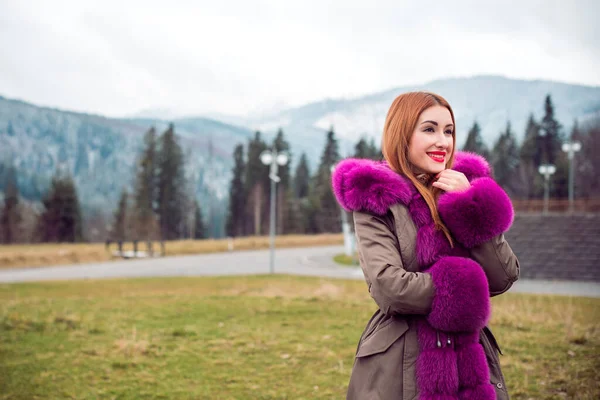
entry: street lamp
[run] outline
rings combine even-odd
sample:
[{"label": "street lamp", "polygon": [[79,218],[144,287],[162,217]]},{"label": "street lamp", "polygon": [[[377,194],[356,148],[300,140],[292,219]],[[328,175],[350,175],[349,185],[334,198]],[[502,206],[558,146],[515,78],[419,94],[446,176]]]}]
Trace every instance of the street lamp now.
[{"label": "street lamp", "polygon": [[574,165],[575,161],[574,158],[575,152],[581,151],[581,143],[577,141],[572,142],[566,142],[562,144],[562,150],[568,154],[569,164],[569,184],[568,188],[569,204],[569,212],[574,212]]},{"label": "street lamp", "polygon": [[265,165],[270,165],[269,177],[271,181],[270,190],[270,263],[270,274],[274,273],[274,257],[275,237],[276,199],[276,183],[280,182],[280,178],[278,175],[278,166],[283,166],[288,163],[289,157],[286,152],[278,152],[274,149],[272,150],[265,150],[260,155],[261,162]]},{"label": "street lamp", "polygon": [[540,174],[544,175],[545,180],[544,183],[544,208],[543,213],[545,216],[548,212],[549,190],[549,182],[550,176],[556,172],[556,167],[551,164],[544,164],[539,166],[538,170]]}]

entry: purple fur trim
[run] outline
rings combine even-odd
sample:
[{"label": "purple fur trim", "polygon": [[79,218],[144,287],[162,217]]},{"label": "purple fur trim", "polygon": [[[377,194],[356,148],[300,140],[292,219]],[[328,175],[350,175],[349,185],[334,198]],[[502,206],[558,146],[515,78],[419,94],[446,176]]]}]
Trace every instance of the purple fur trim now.
[{"label": "purple fur trim", "polygon": [[479,385],[489,382],[490,377],[489,368],[483,347],[479,343],[475,343],[458,350],[457,353],[457,360],[459,376],[459,380],[462,387],[469,388],[473,388]]},{"label": "purple fur trim", "polygon": [[432,303],[432,310],[427,319],[433,328],[451,332],[461,332],[476,331],[484,327],[489,319],[490,311],[490,304],[488,284],[486,276],[481,266],[474,261],[467,258],[446,256],[442,258],[427,271],[431,274],[435,290],[435,296]]},{"label": "purple fur trim", "polygon": [[441,332],[435,329],[424,319],[420,319],[418,323],[417,328],[419,346],[420,350],[429,350],[437,348],[437,335],[440,334],[440,339],[444,344],[448,337],[448,333]]},{"label": "purple fur trim", "polygon": [[471,181],[477,178],[486,177],[491,177],[491,169],[487,161],[481,156],[477,154],[468,152],[456,152],[452,169],[463,173],[469,181]]},{"label": "purple fur trim", "polygon": [[488,383],[484,383],[474,388],[467,388],[459,392],[459,396],[460,400],[496,400],[496,395],[495,390],[492,384]]},{"label": "purple fur trim", "polygon": [[398,203],[408,204],[412,197],[412,193],[416,190],[410,181],[390,169],[386,163],[360,159],[347,159],[342,161],[336,166],[332,178],[332,185],[335,196],[342,207],[349,211],[368,211],[378,215],[384,215],[391,206]]},{"label": "purple fur trim", "polygon": [[479,344],[479,331],[471,331],[473,332],[463,333],[456,338],[455,343],[458,348],[466,347],[473,344]]},{"label": "purple fur trim", "polygon": [[432,394],[426,395],[422,394],[419,396],[419,400],[460,400],[457,396],[453,395],[439,394]]},{"label": "purple fur trim", "polygon": [[449,346],[444,348],[439,348],[424,350],[420,352],[417,362],[417,374],[418,386],[422,394],[452,394],[458,392],[459,386],[456,352]]},{"label": "purple fur trim", "polygon": [[[337,164],[332,176],[332,185],[336,198],[343,208],[349,211],[367,211],[379,215],[385,214],[390,206],[400,203],[408,206],[413,199],[413,195],[418,193],[412,182],[405,177],[391,170],[387,163],[364,159],[348,158]],[[490,177],[490,167],[483,157],[473,153],[463,152],[456,152],[453,169],[463,173],[470,181],[477,178]],[[421,222],[425,221],[420,217],[431,218],[422,213],[430,213],[425,203],[421,198],[425,208],[419,204],[417,217]]]},{"label": "purple fur trim", "polygon": [[410,203],[409,208],[410,214],[417,228],[421,227],[428,224],[433,223],[430,211],[425,201],[421,195],[417,191],[413,196],[412,202]]},{"label": "purple fur trim", "polygon": [[416,250],[418,262],[423,270],[450,252],[450,245],[443,232],[434,228],[436,227],[432,224],[423,226],[417,231]]},{"label": "purple fur trim", "polygon": [[501,187],[490,178],[480,178],[473,181],[470,188],[462,192],[450,192],[441,195],[438,202],[438,209],[442,219],[456,240],[468,248],[479,245],[508,230],[513,222],[514,212],[510,199]]}]

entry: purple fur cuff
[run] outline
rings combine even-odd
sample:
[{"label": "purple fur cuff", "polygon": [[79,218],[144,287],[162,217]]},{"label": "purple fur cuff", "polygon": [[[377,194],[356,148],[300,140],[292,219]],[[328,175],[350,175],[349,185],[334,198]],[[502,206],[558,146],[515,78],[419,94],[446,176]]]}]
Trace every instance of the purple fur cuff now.
[{"label": "purple fur cuff", "polygon": [[467,248],[471,248],[487,241],[498,235],[507,231],[511,226],[514,216],[514,212],[511,201],[506,193],[493,179],[484,177],[473,180],[470,188],[465,191],[444,193],[440,197],[438,203],[438,209],[441,217],[455,239]]},{"label": "purple fur cuff", "polygon": [[427,272],[431,274],[432,279],[435,289],[435,294],[432,304],[432,309],[427,319],[433,328],[449,332],[461,332],[476,331],[484,327],[488,321],[490,314],[490,304],[488,284],[484,271],[479,264],[468,258],[448,256],[441,259],[432,266]]}]

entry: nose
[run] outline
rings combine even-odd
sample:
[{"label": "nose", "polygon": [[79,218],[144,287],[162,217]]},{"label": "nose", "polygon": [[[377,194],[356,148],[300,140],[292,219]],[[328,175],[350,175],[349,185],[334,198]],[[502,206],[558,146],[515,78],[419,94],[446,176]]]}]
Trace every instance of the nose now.
[{"label": "nose", "polygon": [[443,149],[447,149],[450,145],[452,142],[452,137],[449,137],[443,134],[439,136],[438,137],[436,143],[436,147]]}]

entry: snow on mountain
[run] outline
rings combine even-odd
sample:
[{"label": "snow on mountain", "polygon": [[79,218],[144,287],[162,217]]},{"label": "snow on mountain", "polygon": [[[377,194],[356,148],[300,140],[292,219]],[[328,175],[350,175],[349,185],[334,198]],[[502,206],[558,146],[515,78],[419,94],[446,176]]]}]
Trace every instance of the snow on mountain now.
[{"label": "snow on mountain", "polygon": [[405,91],[428,90],[444,96],[454,108],[457,124],[458,145],[462,146],[467,132],[476,119],[480,125],[484,139],[490,147],[509,120],[517,138],[522,138],[530,112],[538,121],[542,118],[545,95],[550,94],[554,102],[556,115],[568,134],[575,119],[581,122],[600,114],[600,88],[547,81],[526,81],[493,76],[436,80],[423,85],[401,87],[353,99],[329,99],[283,110],[262,110],[251,118],[220,114],[218,119],[202,117],[177,118],[176,111],[165,109],[147,110],[135,118],[117,119],[40,107],[21,101],[0,97],[0,164],[13,163],[19,171],[19,185],[24,196],[31,199],[40,199],[57,167],[68,168],[74,177],[85,209],[103,210],[109,214],[115,208],[122,188],[128,188],[131,192],[136,158],[141,150],[143,134],[153,125],[160,134],[173,122],[187,158],[186,170],[192,190],[204,205],[205,214],[223,223],[232,165],[232,152],[237,143],[247,143],[254,130],[261,130],[269,142],[281,127],[292,147],[292,168],[302,152],[307,153],[313,172],[321,154],[327,130],[333,126],[339,140],[342,157],[351,155],[355,144],[361,136],[373,137],[379,141],[388,109],[394,98]]},{"label": "snow on mountain", "polygon": [[[19,187],[23,196],[32,200],[39,200],[45,192],[53,175],[58,168],[67,169],[74,178],[84,211],[98,211],[108,215],[113,211],[117,204],[120,192],[125,189],[133,193],[133,179],[136,167],[136,160],[141,151],[144,133],[153,125],[159,134],[168,128],[168,121],[153,119],[115,119],[36,106],[25,102],[0,97],[0,165],[14,165],[18,172]],[[187,160],[186,169],[191,192],[200,200],[206,216],[223,220],[226,210],[223,204],[227,199],[232,164],[231,153],[235,143],[248,140],[251,131],[205,118],[187,118],[173,121]]]},{"label": "snow on mountain", "polygon": [[423,85],[402,87],[353,99],[325,100],[262,117],[256,116],[245,121],[247,126],[256,126],[268,132],[281,127],[292,138],[293,148],[305,150],[313,162],[319,158],[326,131],[332,126],[341,142],[342,153],[347,156],[362,135],[376,138],[379,142],[388,108],[396,96],[407,91],[425,90],[437,93],[446,98],[453,108],[457,124],[457,143],[462,147],[468,131],[475,120],[479,123],[485,141],[490,148],[501,132],[505,129],[507,121],[511,122],[513,131],[519,139],[523,136],[527,120],[531,112],[538,121],[543,117],[544,111],[543,107],[545,96],[550,93],[554,104],[556,116],[563,126],[565,133],[569,132],[575,119],[582,122],[591,117],[600,115],[600,87],[595,87],[539,80],[527,81],[494,76],[477,76],[479,77],[436,80]]}]

